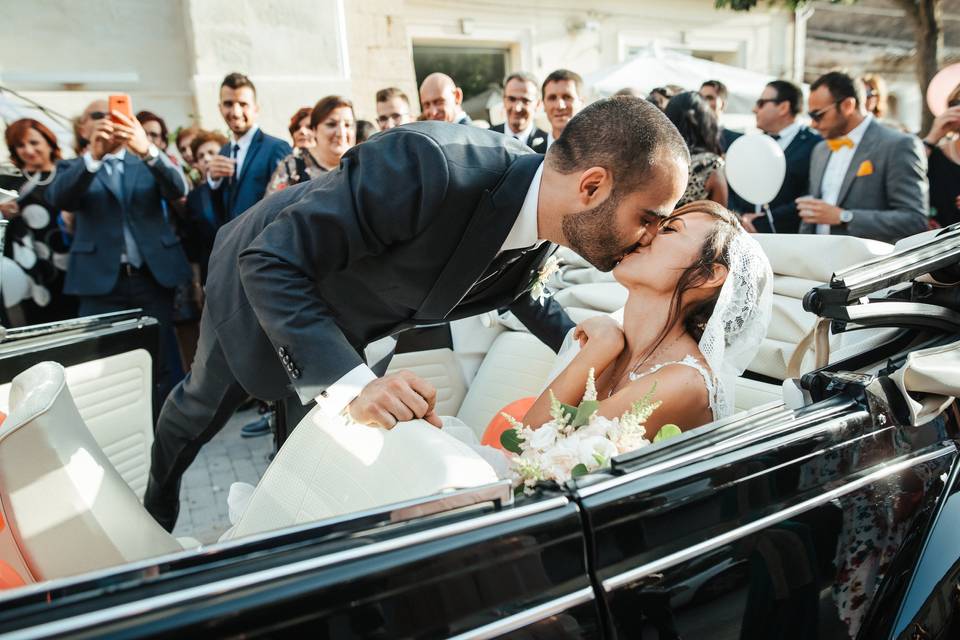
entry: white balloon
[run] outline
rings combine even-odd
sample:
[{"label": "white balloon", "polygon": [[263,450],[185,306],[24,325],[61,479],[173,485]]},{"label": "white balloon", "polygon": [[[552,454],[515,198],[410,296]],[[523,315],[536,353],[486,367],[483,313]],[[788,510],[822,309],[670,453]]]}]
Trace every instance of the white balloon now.
[{"label": "white balloon", "polygon": [[30,228],[39,230],[45,228],[50,222],[50,215],[46,208],[37,204],[30,204],[23,208],[21,212],[21,216]]},{"label": "white balloon", "polygon": [[2,293],[3,302],[5,307],[11,307],[19,303],[29,295],[30,289],[30,279],[19,265],[12,260],[4,256],[0,262],[0,279],[0,289]]},{"label": "white balloon", "polygon": [[749,134],[737,138],[729,147],[726,154],[726,175],[728,182],[735,192],[745,200],[754,204],[768,204],[778,193],[783,183],[786,170],[785,156],[781,148],[771,137],[764,134]]}]

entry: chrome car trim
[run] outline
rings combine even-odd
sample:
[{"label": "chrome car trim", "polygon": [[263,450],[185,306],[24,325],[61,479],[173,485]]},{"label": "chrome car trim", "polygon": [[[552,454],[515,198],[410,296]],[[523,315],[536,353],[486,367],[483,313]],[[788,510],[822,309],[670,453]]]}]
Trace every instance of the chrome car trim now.
[{"label": "chrome car trim", "polygon": [[593,587],[585,587],[569,594],[488,624],[473,630],[455,636],[451,636],[449,640],[484,640],[498,637],[522,628],[551,616],[558,614],[573,607],[594,600]]},{"label": "chrome car trim", "polygon": [[47,323],[7,329],[2,341],[6,345],[17,341],[75,331],[103,328],[116,323],[144,318],[142,308],[82,317]]},{"label": "chrome car trim", "polygon": [[840,486],[788,508],[676,552],[654,561],[625,572],[604,579],[601,584],[607,593],[636,581],[702,555],[746,536],[783,521],[803,512],[862,488],[887,476],[909,468],[956,452],[957,448],[952,442],[943,445],[937,450],[882,468],[859,479]]},{"label": "chrome car trim", "polygon": [[112,621],[142,615],[211,596],[221,596],[236,590],[249,587],[373,555],[381,554],[495,525],[569,505],[570,501],[564,497],[556,497],[534,503],[399,537],[263,570],[148,598],[35,626],[6,634],[5,639],[27,639],[60,636]]},{"label": "chrome car trim", "polygon": [[[578,496],[587,497],[639,479],[692,463],[701,462],[722,454],[739,449],[761,438],[783,430],[784,424],[778,423],[737,434],[707,447],[684,453],[679,453],[675,456],[650,465],[641,467],[618,476],[614,476],[579,489]],[[853,418],[861,419],[869,418],[869,412],[859,411],[852,414],[847,414],[804,428],[792,434],[785,435],[782,443],[788,443],[809,435],[810,431],[827,431],[838,428]],[[812,413],[795,419],[796,422],[820,419],[818,413],[835,413],[838,407],[827,407],[822,412]],[[642,458],[637,460],[638,465],[642,463]]]}]

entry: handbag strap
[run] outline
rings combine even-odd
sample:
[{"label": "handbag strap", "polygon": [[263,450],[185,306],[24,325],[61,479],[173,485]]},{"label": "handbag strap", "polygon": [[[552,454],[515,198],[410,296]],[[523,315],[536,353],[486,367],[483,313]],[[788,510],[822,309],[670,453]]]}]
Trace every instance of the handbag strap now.
[{"label": "handbag strap", "polygon": [[819,369],[828,363],[830,351],[829,334],[830,320],[822,318],[817,318],[816,322],[797,345],[789,360],[786,371],[786,378],[795,378],[799,377],[803,361],[808,351],[812,345],[815,356],[815,368]]}]

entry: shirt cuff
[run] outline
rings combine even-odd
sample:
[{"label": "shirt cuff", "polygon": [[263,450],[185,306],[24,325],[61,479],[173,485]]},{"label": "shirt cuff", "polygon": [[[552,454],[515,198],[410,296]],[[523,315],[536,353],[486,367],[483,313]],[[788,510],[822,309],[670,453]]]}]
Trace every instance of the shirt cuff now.
[{"label": "shirt cuff", "polygon": [[316,397],[317,405],[330,416],[339,415],[360,393],[365,386],[378,378],[365,363],[357,366]]},{"label": "shirt cuff", "polygon": [[92,153],[88,151],[83,154],[83,158],[85,166],[88,172],[93,173],[97,173],[102,165],[102,161],[99,161],[92,158]]},{"label": "shirt cuff", "polygon": [[211,189],[215,190],[219,189],[222,183],[223,179],[221,178],[216,178],[216,179],[208,177],[207,181]]}]

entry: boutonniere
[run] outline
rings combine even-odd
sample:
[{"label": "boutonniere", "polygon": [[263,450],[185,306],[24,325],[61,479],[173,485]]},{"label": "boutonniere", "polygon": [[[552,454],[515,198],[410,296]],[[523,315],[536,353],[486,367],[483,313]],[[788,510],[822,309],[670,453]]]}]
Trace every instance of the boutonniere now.
[{"label": "boutonniere", "polygon": [[542,303],[544,299],[550,295],[547,289],[547,283],[552,274],[559,270],[559,260],[555,255],[551,255],[543,264],[531,283],[530,292],[532,298]]},{"label": "boutonniere", "polygon": [[534,147],[539,145],[543,143],[545,140],[541,135],[541,137],[534,138],[530,146]]},{"label": "boutonniere", "polygon": [[874,173],[874,169],[871,160],[864,160],[859,166],[858,171],[857,169],[856,177],[861,177],[868,176]]}]

